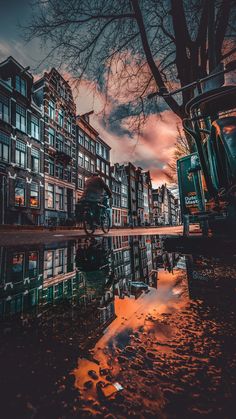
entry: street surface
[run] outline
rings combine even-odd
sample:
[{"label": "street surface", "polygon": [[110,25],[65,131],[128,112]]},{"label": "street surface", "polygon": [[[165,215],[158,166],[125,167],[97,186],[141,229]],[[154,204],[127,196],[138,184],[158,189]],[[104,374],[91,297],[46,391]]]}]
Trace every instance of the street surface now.
[{"label": "street surface", "polygon": [[[19,230],[17,229],[15,230],[4,231],[0,230],[0,245],[31,244],[36,244],[48,242],[65,240],[74,239],[79,236],[85,236],[84,230],[65,230],[59,229],[51,230]],[[132,229],[128,228],[120,229],[111,229],[107,236],[118,236],[127,235],[131,236],[138,235],[182,235],[183,231],[183,226],[164,227],[136,228]],[[197,225],[192,225],[190,231],[191,232],[196,232],[197,228]],[[94,235],[105,235],[101,230],[97,230]]]}]

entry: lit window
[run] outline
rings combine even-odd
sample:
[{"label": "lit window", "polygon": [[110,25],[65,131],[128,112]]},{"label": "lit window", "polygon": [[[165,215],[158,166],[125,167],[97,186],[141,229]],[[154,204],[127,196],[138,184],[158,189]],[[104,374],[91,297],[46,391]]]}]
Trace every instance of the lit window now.
[{"label": "lit window", "polygon": [[5,96],[1,94],[0,95],[0,119],[1,119],[6,122],[9,122],[9,99]]},{"label": "lit window", "polygon": [[16,179],[15,184],[15,205],[18,206],[25,206],[25,194],[26,192],[25,187],[26,189],[25,181],[22,179]]},{"label": "lit window", "polygon": [[16,83],[15,87],[17,91],[21,93],[22,95],[26,96],[26,81],[20,77],[21,76],[16,75]]},{"label": "lit window", "polygon": [[30,206],[36,208],[40,207],[39,206],[39,184],[35,182],[32,182],[30,186]]}]

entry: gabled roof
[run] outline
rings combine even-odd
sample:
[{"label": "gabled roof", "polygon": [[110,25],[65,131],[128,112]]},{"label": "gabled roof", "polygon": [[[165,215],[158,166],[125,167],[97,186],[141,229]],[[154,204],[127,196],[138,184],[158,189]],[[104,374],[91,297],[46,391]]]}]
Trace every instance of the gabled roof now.
[{"label": "gabled roof", "polygon": [[31,79],[33,79],[33,75],[28,71],[28,67],[25,67],[23,66],[16,60],[11,56],[10,56],[4,60],[4,61],[0,63],[0,67],[2,67],[7,64],[9,63],[13,63],[15,65],[23,72],[24,69],[24,73],[28,75]]}]

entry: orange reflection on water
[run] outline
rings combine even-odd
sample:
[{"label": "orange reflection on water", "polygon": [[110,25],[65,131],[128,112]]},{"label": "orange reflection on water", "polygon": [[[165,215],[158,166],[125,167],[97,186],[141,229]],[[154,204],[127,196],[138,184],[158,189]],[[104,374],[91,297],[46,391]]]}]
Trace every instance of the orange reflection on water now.
[{"label": "orange reflection on water", "polygon": [[[165,340],[171,339],[173,330],[160,319],[160,315],[164,313],[167,315],[184,306],[188,300],[188,296],[187,285],[184,271],[180,270],[176,270],[172,273],[162,270],[158,271],[158,284],[157,289],[152,288],[142,293],[138,299],[133,296],[122,299],[115,297],[115,311],[116,317],[112,323],[106,328],[98,341],[88,355],[88,358],[79,358],[78,362],[78,366],[73,372],[75,376],[75,386],[80,389],[85,399],[91,398],[96,400],[96,384],[100,379],[107,383],[111,380],[112,382],[119,381],[119,374],[122,368],[119,358],[123,354],[124,350],[132,345],[132,340],[139,341],[142,345],[142,340],[148,337],[156,342],[159,351],[165,351],[167,354],[171,349],[165,346]],[[98,379],[92,380],[87,372],[92,370],[96,372]],[[99,371],[109,368],[108,379],[101,375]],[[89,379],[92,383],[92,387],[88,389],[85,384]],[[135,335],[139,335],[138,339]],[[162,345],[158,346],[158,342]]]}]

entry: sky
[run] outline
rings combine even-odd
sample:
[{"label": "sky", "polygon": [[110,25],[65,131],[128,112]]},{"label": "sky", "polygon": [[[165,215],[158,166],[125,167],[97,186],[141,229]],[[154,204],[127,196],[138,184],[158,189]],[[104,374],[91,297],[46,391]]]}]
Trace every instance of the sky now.
[{"label": "sky", "polygon": [[[147,119],[145,126],[141,135],[133,134],[124,126],[120,126],[116,123],[112,124],[107,122],[109,119],[109,115],[116,113],[115,104],[111,101],[107,103],[106,118],[102,112],[106,100],[105,95],[89,80],[85,80],[81,83],[79,91],[74,91],[74,96],[77,107],[77,114],[82,114],[89,111],[94,110],[94,114],[91,117],[90,122],[98,131],[100,135],[112,148],[111,159],[113,163],[117,162],[122,163],[130,161],[136,165],[151,171],[153,186],[156,187],[168,181],[165,175],[166,165],[171,161],[176,140],[178,119],[170,110],[164,110],[160,113],[150,115]],[[47,50],[41,47],[39,40],[33,40],[28,43],[25,42],[20,25],[24,25],[29,20],[31,15],[30,0],[0,0],[1,11],[0,22],[0,60],[2,61],[10,55],[20,62],[23,66],[30,66],[30,70],[35,77],[39,77],[45,71],[47,71],[55,64],[52,62],[48,64],[40,63],[47,54]],[[70,79],[70,74],[61,71],[66,79]]]}]

